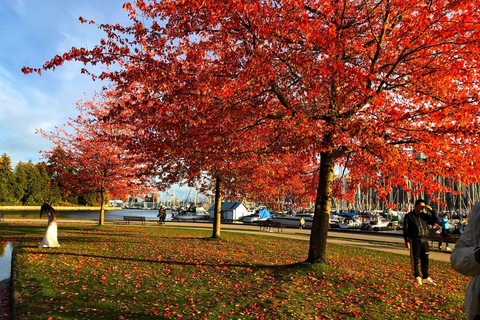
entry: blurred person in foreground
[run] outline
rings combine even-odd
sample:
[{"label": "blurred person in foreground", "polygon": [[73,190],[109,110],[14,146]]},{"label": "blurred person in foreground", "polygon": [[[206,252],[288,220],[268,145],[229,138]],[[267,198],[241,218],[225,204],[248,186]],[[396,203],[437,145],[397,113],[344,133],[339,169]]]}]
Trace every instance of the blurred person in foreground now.
[{"label": "blurred person in foreground", "polygon": [[467,276],[471,276],[473,277],[465,292],[465,308],[467,320],[480,320],[480,310],[479,306],[480,294],[480,201],[473,208],[469,216],[468,224],[460,239],[456,242],[450,258],[451,266],[457,271]]}]

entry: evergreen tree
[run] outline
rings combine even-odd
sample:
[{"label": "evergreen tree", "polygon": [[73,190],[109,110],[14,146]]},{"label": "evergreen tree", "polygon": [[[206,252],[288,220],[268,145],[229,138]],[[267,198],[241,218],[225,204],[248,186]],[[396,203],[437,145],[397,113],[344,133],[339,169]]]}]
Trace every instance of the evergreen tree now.
[{"label": "evergreen tree", "polygon": [[38,205],[47,202],[52,202],[52,188],[51,181],[50,177],[47,172],[45,163],[41,162],[42,163],[33,164],[31,160],[27,164],[27,179],[25,197],[25,204],[30,205]]},{"label": "evergreen tree", "polygon": [[38,176],[39,183],[41,186],[41,191],[37,196],[42,199],[42,203],[55,203],[61,201],[62,197],[60,189],[56,181],[49,171],[47,164],[43,162],[40,162],[35,165]]},{"label": "evergreen tree", "polygon": [[14,197],[12,193],[13,179],[13,173],[11,165],[11,161],[5,152],[0,158],[0,204],[12,204],[14,201]]},{"label": "evergreen tree", "polygon": [[27,187],[27,163],[19,162],[16,166],[13,173],[14,181],[12,189],[12,192],[15,199],[15,204],[20,204],[24,205],[26,200],[25,194]]}]

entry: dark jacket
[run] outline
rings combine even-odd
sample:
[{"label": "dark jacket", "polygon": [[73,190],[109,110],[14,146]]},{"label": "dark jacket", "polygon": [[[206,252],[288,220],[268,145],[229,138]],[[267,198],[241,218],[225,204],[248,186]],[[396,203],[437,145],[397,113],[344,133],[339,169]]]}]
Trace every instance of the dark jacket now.
[{"label": "dark jacket", "polygon": [[405,215],[404,222],[404,227],[403,231],[405,242],[409,242],[410,239],[417,239],[426,240],[428,239],[429,231],[427,225],[433,225],[438,222],[438,217],[435,211],[432,210],[427,213],[423,213],[417,214],[413,211],[412,211]]}]

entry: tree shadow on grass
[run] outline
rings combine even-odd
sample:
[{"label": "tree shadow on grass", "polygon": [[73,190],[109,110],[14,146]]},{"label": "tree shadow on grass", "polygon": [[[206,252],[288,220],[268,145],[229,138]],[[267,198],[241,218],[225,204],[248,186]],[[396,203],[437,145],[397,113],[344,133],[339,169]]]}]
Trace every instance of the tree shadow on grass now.
[{"label": "tree shadow on grass", "polygon": [[[65,237],[58,237],[59,242],[70,243],[91,243],[95,242],[108,243],[112,243],[133,244],[141,244],[145,242],[144,240],[138,240],[139,235],[135,234],[131,235],[127,234],[122,234],[114,235],[106,234],[104,239],[101,235],[97,237],[97,234],[94,234],[90,237],[77,237],[73,236]],[[151,239],[155,241],[170,240],[189,240],[187,241],[196,240],[202,240],[202,238],[196,237],[180,237],[156,236]]]},{"label": "tree shadow on grass", "polygon": [[[270,285],[274,286],[297,281],[297,275],[311,275],[314,270],[316,274],[315,278],[321,277],[328,271],[328,267],[323,264],[314,264],[302,262],[295,263],[274,265],[261,263],[252,264],[240,262],[241,263],[229,262],[212,262],[206,261],[192,262],[173,259],[146,259],[131,257],[118,257],[107,254],[91,254],[66,252],[61,248],[48,248],[24,251],[30,254],[46,255],[62,257],[67,256],[124,262],[141,263],[151,263],[156,269],[156,265],[166,265],[173,266],[199,268],[204,267],[216,269],[214,268],[237,268],[244,269],[247,273],[260,271],[257,275],[249,276],[257,279],[264,276],[266,270],[266,277],[262,280],[258,280],[260,284]],[[96,308],[87,312],[90,318],[114,318],[108,316],[109,312],[116,312],[107,305],[99,308],[94,302],[88,302]],[[150,319],[154,316],[148,311],[132,312],[128,311],[123,316],[131,315],[135,319]],[[199,301],[208,301],[212,295],[212,291],[200,291],[196,293]],[[181,304],[183,300],[191,295],[186,293],[171,303],[177,302]],[[267,301],[261,303],[267,308],[276,308],[271,302]],[[39,313],[46,313],[51,311],[49,308],[44,310],[39,310]],[[38,248],[33,246],[19,246],[19,249],[24,248]],[[229,291],[216,289],[218,294]],[[166,310],[161,307],[156,309],[162,313]],[[193,238],[197,240],[207,241],[205,238]],[[129,302],[128,297],[119,298]],[[233,275],[237,274],[238,270],[234,270]],[[65,310],[62,309],[61,314],[64,315]],[[63,301],[57,300],[60,305]],[[54,297],[55,300],[60,298]]]},{"label": "tree shadow on grass", "polygon": [[[75,253],[60,251],[61,247],[59,248],[43,248],[36,251],[28,251],[29,254],[37,254],[48,255],[84,257],[100,259],[105,259],[117,261],[136,262],[185,266],[200,267],[217,267],[248,268],[253,270],[266,269],[273,271],[294,271],[297,273],[307,273],[316,270],[316,271],[324,269],[325,267],[318,264],[312,264],[304,262],[300,262],[296,263],[275,265],[258,263],[257,264],[224,262],[218,263],[209,262],[205,261],[201,262],[192,262],[163,259],[156,260],[152,259],[142,259],[130,257],[119,257],[104,255]],[[36,246],[17,246],[17,250],[30,248],[37,249],[39,248]]]}]

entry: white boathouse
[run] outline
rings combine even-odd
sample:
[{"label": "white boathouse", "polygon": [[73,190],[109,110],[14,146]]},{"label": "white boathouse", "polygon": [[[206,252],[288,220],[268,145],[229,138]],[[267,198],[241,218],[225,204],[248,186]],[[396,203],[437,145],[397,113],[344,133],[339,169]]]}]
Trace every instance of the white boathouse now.
[{"label": "white boathouse", "polygon": [[[221,209],[221,217],[222,221],[237,221],[241,219],[245,216],[251,214],[242,202],[222,202]],[[212,220],[214,217],[214,206],[213,206],[209,209],[210,217]]]}]

